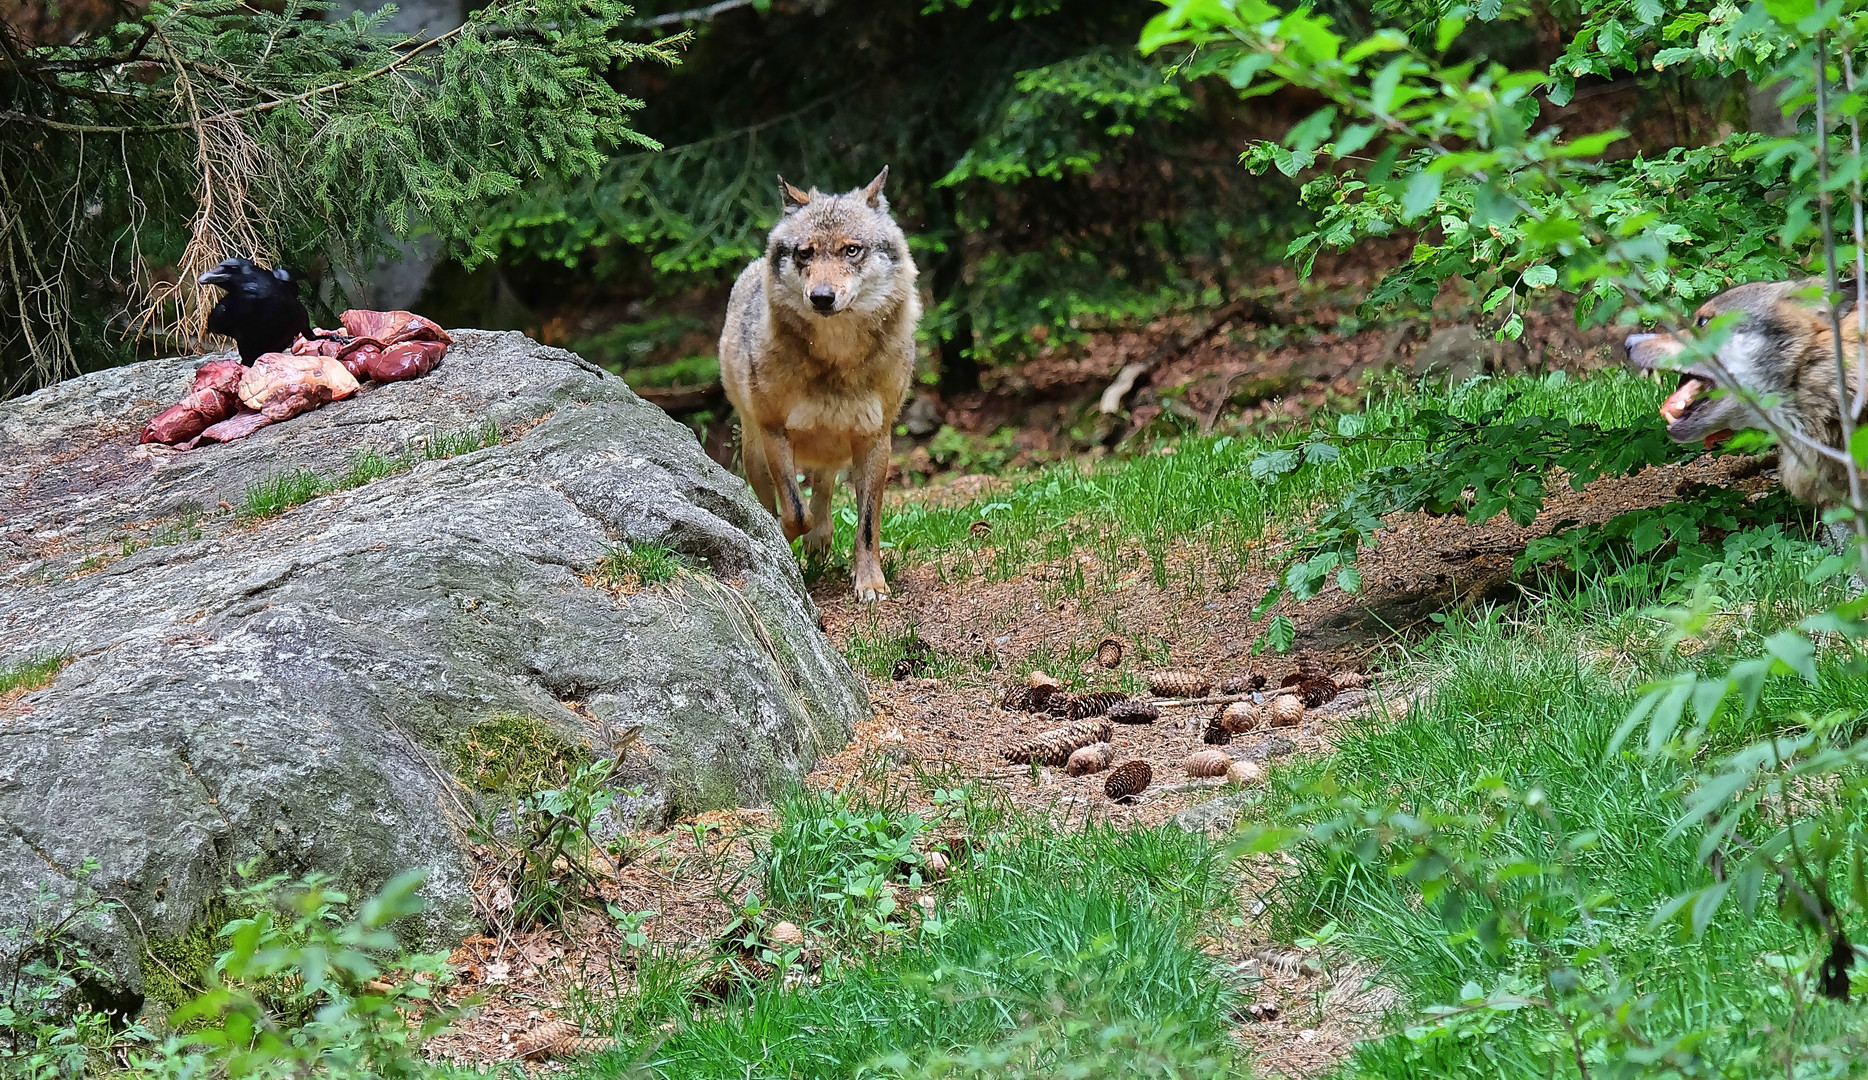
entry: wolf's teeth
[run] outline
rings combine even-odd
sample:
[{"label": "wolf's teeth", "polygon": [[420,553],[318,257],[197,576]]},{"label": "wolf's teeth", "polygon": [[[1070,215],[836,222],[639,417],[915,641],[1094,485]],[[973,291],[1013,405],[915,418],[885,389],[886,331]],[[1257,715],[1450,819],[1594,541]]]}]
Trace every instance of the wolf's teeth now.
[{"label": "wolf's teeth", "polygon": [[1705,392],[1709,385],[1706,381],[1697,377],[1688,377],[1680,385],[1676,391],[1665,400],[1660,409],[1661,415],[1670,422],[1678,420],[1700,395]]}]

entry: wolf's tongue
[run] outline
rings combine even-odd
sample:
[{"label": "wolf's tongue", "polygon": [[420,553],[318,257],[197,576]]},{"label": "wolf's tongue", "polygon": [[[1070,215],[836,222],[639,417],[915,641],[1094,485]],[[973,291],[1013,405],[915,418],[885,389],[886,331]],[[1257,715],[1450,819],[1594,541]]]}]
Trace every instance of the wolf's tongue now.
[{"label": "wolf's tongue", "polygon": [[1680,385],[1676,391],[1665,400],[1660,409],[1661,415],[1670,422],[1677,420],[1708,387],[1707,381],[1696,377],[1688,377]]}]

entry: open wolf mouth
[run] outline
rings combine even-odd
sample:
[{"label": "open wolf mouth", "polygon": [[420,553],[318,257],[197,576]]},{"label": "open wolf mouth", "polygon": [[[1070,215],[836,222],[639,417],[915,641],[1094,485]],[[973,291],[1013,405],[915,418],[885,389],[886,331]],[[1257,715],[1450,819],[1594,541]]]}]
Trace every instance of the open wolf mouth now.
[{"label": "open wolf mouth", "polygon": [[1711,381],[1698,376],[1689,374],[1682,381],[1677,388],[1662,404],[1660,408],[1661,415],[1671,424],[1678,421],[1696,407],[1704,403],[1706,394],[1713,388]]},{"label": "open wolf mouth", "polygon": [[[1659,412],[1668,423],[1670,432],[1685,418],[1709,401],[1706,395],[1714,388],[1713,382],[1705,377],[1688,373],[1676,389],[1662,404]],[[1703,445],[1708,449],[1732,435],[1732,429],[1723,429],[1703,437]]]}]

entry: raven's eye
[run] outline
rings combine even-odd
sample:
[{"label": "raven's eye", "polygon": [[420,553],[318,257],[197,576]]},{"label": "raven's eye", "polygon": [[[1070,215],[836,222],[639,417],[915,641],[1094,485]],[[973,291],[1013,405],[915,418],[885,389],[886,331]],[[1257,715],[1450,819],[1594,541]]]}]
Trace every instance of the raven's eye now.
[{"label": "raven's eye", "polygon": [[843,254],[849,258],[855,258],[861,254],[863,250],[862,246],[857,244],[850,244],[844,248]]}]

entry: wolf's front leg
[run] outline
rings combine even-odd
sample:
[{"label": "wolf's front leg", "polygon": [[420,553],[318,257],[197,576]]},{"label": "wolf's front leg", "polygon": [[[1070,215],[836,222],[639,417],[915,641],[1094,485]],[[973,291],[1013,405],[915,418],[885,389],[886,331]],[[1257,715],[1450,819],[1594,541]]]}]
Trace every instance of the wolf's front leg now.
[{"label": "wolf's front leg", "polygon": [[872,603],[888,597],[889,590],[879,558],[879,525],[889,465],[890,441],[885,430],[881,437],[869,440],[858,439],[853,442],[851,473],[858,521],[853,548],[854,585],[859,602]]},{"label": "wolf's front leg", "polygon": [[768,470],[776,492],[778,516],[787,540],[796,539],[810,530],[812,523],[806,510],[798,483],[792,450],[786,429],[767,427],[765,431],[765,448]]}]

